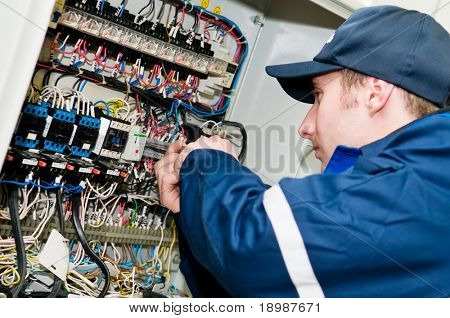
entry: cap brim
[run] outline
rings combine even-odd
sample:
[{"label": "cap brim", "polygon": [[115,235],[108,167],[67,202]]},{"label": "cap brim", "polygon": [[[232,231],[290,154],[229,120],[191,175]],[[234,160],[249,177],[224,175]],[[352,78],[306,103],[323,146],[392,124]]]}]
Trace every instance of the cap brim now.
[{"label": "cap brim", "polygon": [[286,93],[293,98],[299,101],[312,104],[314,103],[314,96],[312,92],[313,87],[312,83],[312,79],[317,76],[344,69],[344,67],[337,65],[321,63],[316,61],[310,61],[308,62],[304,62],[289,64],[267,66],[266,69],[267,74],[277,79]]}]

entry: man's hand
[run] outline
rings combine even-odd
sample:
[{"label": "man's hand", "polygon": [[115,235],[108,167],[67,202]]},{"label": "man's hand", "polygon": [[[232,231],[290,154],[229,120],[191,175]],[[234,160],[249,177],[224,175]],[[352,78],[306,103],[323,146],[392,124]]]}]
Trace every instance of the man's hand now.
[{"label": "man's hand", "polygon": [[182,165],[187,156],[193,151],[199,149],[209,149],[223,151],[230,154],[238,160],[238,156],[232,144],[229,141],[216,136],[208,138],[202,137],[195,142],[185,146],[184,142],[175,142],[169,147],[164,158],[155,164],[155,173],[158,183],[161,204],[173,212],[176,213],[180,212],[180,194],[179,183],[180,177],[179,173]]},{"label": "man's hand", "polygon": [[206,149],[217,150],[225,152],[233,156],[238,160],[238,156],[232,144],[228,140],[220,138],[219,136],[213,136],[209,138],[203,136],[196,141],[190,144],[185,147],[180,153],[178,157],[175,162],[174,167],[178,174],[186,157],[193,151],[200,149]]},{"label": "man's hand", "polygon": [[179,171],[175,171],[174,164],[180,156],[180,152],[182,151],[185,144],[179,141],[173,143],[168,149],[164,158],[156,163],[154,169],[158,184],[161,204],[176,214],[180,211],[180,201],[179,178]]}]

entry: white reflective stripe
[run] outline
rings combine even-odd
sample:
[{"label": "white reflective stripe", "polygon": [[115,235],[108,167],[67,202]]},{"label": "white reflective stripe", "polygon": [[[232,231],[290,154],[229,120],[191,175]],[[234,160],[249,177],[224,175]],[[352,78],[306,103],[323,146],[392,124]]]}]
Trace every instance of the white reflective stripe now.
[{"label": "white reflective stripe", "polygon": [[307,253],[302,236],[293,215],[292,211],[280,186],[276,185],[265,192],[263,200],[264,207],[273,227],[287,270],[293,283],[297,290],[299,296],[306,298],[315,298],[324,297],[322,289],[316,278]]}]

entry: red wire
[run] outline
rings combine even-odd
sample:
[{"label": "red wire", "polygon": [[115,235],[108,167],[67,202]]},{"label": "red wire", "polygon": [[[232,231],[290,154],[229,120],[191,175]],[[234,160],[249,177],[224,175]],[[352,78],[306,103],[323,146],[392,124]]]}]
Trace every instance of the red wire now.
[{"label": "red wire", "polygon": [[177,24],[178,28],[184,21],[185,15],[185,9],[182,9],[182,14],[180,20]]},{"label": "red wire", "polygon": [[108,66],[106,62],[103,64],[102,62],[106,60],[107,54],[107,48],[105,47],[102,51],[104,52],[103,57],[101,59],[97,59],[98,64],[103,68],[110,69],[115,69],[116,67],[116,65],[115,62],[113,66]]},{"label": "red wire", "polygon": [[[64,69],[63,69],[56,67],[54,68],[49,66],[45,64],[39,63],[37,63],[37,65],[43,68],[49,69],[53,69],[58,71],[61,72],[65,73],[68,72]],[[97,84],[102,82],[94,78],[89,77],[83,74],[74,74],[74,76],[78,76],[84,79],[86,79],[93,82]]]},{"label": "red wire", "polygon": [[58,53],[59,54],[68,55],[72,55],[76,50],[75,48],[73,48],[75,49],[69,52],[63,51],[58,49],[52,45],[51,49]]}]

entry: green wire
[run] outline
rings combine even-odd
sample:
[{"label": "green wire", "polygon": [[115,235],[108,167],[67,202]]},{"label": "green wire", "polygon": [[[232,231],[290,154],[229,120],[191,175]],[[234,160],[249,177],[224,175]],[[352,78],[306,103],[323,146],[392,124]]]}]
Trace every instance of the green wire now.
[{"label": "green wire", "polygon": [[135,207],[133,215],[130,221],[130,223],[134,222],[136,219],[138,211],[138,204],[136,200],[137,199],[133,199],[134,203],[135,203]]}]

